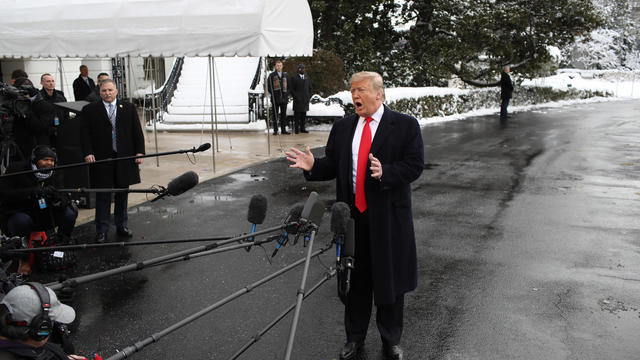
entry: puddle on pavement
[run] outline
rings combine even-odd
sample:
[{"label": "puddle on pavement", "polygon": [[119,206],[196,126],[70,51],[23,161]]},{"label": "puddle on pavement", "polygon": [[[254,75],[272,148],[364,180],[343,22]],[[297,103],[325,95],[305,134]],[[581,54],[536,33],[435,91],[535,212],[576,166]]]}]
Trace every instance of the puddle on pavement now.
[{"label": "puddle on pavement", "polygon": [[228,177],[238,182],[261,181],[267,180],[266,179],[266,177],[259,175],[255,174],[237,173],[236,174],[232,174]]},{"label": "puddle on pavement", "polygon": [[222,201],[224,202],[237,200],[238,199],[230,194],[210,192],[198,194],[189,202],[191,203],[208,203],[218,201]]}]

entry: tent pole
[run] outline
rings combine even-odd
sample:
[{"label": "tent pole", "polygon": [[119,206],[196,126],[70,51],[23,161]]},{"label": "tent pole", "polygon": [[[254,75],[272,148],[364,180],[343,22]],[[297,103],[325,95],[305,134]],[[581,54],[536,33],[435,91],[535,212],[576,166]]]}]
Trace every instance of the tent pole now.
[{"label": "tent pole", "polygon": [[268,84],[268,75],[267,62],[267,58],[265,55],[264,60],[264,80],[263,103],[265,104],[266,114],[266,127],[268,154],[269,158],[271,155],[271,150],[270,152],[271,147],[270,142],[270,123],[269,121],[271,113],[267,100],[268,100],[267,94]]},{"label": "tent pole", "polygon": [[131,103],[133,103],[132,95],[131,82],[131,78],[130,80],[131,74],[131,59],[130,55],[127,55],[127,70],[126,83],[128,96],[130,104]]},{"label": "tent pole", "polygon": [[213,106],[215,117],[214,115],[215,123],[215,139],[216,151],[219,152],[219,141],[217,108],[216,91],[216,86],[215,79],[216,81],[215,72],[215,58],[212,58],[211,63],[211,71],[213,90],[212,89],[213,102]]},{"label": "tent pole", "polygon": [[59,72],[60,76],[60,82],[59,80],[60,86],[60,91],[63,91],[64,93],[64,83],[63,72],[62,61],[61,57],[57,57],[58,61]]},{"label": "tent pole", "polygon": [[[212,72],[212,65],[213,61],[211,55],[208,56],[209,66],[209,77],[208,82],[209,80],[210,93],[209,91],[210,99],[210,106],[211,128],[211,139],[217,148],[217,143],[214,142],[214,114],[215,108],[214,110],[213,89],[213,82],[214,80]],[[215,158],[216,150],[212,147],[211,152],[212,150],[212,156],[213,172],[216,173],[216,165]]]},{"label": "tent pole", "polygon": [[[157,114],[155,94],[155,62],[154,58],[149,55],[150,63],[150,72],[152,83],[151,96],[152,94],[152,100],[153,128],[155,143],[155,148],[157,154],[158,152],[157,127],[156,128],[157,118]],[[159,157],[156,157],[156,166],[159,167]]]}]

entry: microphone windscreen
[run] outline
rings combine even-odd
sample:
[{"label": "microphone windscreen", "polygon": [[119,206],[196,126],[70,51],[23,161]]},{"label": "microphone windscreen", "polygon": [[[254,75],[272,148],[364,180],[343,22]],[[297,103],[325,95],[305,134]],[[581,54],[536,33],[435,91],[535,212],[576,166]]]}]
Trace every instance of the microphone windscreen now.
[{"label": "microphone windscreen", "polygon": [[301,219],[308,220],[309,220],[311,213],[312,209],[318,200],[318,196],[319,197],[317,192],[313,191],[309,196],[307,200],[304,205],[301,215]]},{"label": "microphone windscreen", "polygon": [[209,143],[204,143],[197,148],[195,152],[200,152],[208,150],[210,147],[211,149],[211,144]]},{"label": "microphone windscreen", "polygon": [[310,215],[308,219],[309,221],[318,227],[320,226],[325,210],[324,202],[320,200],[319,200],[317,201],[316,201],[312,208]]},{"label": "microphone windscreen", "polygon": [[247,219],[251,224],[262,224],[265,219],[267,210],[267,198],[263,195],[253,195],[250,201]]},{"label": "microphone windscreen", "polygon": [[331,230],[334,234],[343,235],[346,233],[346,224],[347,220],[351,217],[350,210],[349,206],[343,202],[337,202],[332,205],[331,214],[331,225],[330,223]]},{"label": "microphone windscreen", "polygon": [[353,257],[355,254],[355,223],[353,218],[349,218],[346,223],[346,231],[344,240],[344,244],[342,256],[347,257]]},{"label": "microphone windscreen", "polygon": [[197,185],[199,181],[198,175],[193,171],[189,171],[170,181],[167,186],[167,190],[168,194],[174,196],[179,195],[183,193]]},{"label": "microphone windscreen", "polygon": [[[284,223],[287,224],[294,222],[298,223],[300,219],[303,208],[303,204],[298,204],[292,208],[286,218]],[[286,231],[291,234],[297,234],[299,225],[292,225],[285,228]]]}]

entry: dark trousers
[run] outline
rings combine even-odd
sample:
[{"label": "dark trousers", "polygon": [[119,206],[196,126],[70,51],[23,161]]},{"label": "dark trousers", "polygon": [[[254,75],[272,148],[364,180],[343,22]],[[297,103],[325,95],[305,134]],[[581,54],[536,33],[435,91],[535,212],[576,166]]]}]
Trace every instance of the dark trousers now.
[{"label": "dark trousers", "polygon": [[294,111],[294,132],[297,133],[300,131],[306,131],[305,127],[306,115],[306,111]]},{"label": "dark trousers", "polygon": [[[110,209],[112,193],[96,193],[95,219],[96,229],[96,233],[107,233],[110,223]],[[117,230],[126,227],[127,227],[128,217],[127,213],[128,193],[124,192],[122,193],[115,193],[114,198],[114,219]]]},{"label": "dark trousers", "polygon": [[[373,305],[373,290],[370,255],[369,224],[366,211],[362,214],[352,206],[352,212],[355,223],[355,236],[356,240],[355,255],[355,266],[352,275],[352,286],[347,298],[344,319],[347,342],[360,342],[365,340]],[[376,304],[376,323],[383,343],[390,345],[397,345],[400,341],[403,328],[403,317],[404,295],[400,295],[393,304]]]},{"label": "dark trousers", "polygon": [[[49,221],[43,222],[35,221],[28,213],[18,212],[9,217],[7,223],[7,231],[9,236],[14,236],[29,237],[32,231],[39,231],[51,229],[53,225]],[[53,218],[60,231],[65,235],[70,236],[74,228],[77,215],[71,208],[67,207],[63,209],[52,210]]]},{"label": "dark trousers", "polygon": [[510,98],[502,98],[501,101],[501,105],[500,118],[505,120],[508,114],[507,111],[507,108],[509,104]]},{"label": "dark trousers", "polygon": [[272,106],[273,124],[274,134],[278,134],[278,123],[279,121],[281,131],[284,132],[286,131],[286,124],[287,126],[286,115],[287,103],[282,104],[276,104]]}]

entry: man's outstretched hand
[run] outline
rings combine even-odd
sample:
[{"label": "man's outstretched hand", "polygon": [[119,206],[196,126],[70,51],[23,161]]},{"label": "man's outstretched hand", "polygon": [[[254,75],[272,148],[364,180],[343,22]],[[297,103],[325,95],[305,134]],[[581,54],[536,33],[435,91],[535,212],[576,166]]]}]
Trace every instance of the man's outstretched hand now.
[{"label": "man's outstretched hand", "polygon": [[314,162],[314,156],[310,151],[309,147],[306,147],[306,151],[303,152],[295,148],[291,147],[289,152],[285,152],[287,160],[291,162],[290,167],[293,168],[299,168],[306,171],[310,171],[312,169]]}]

